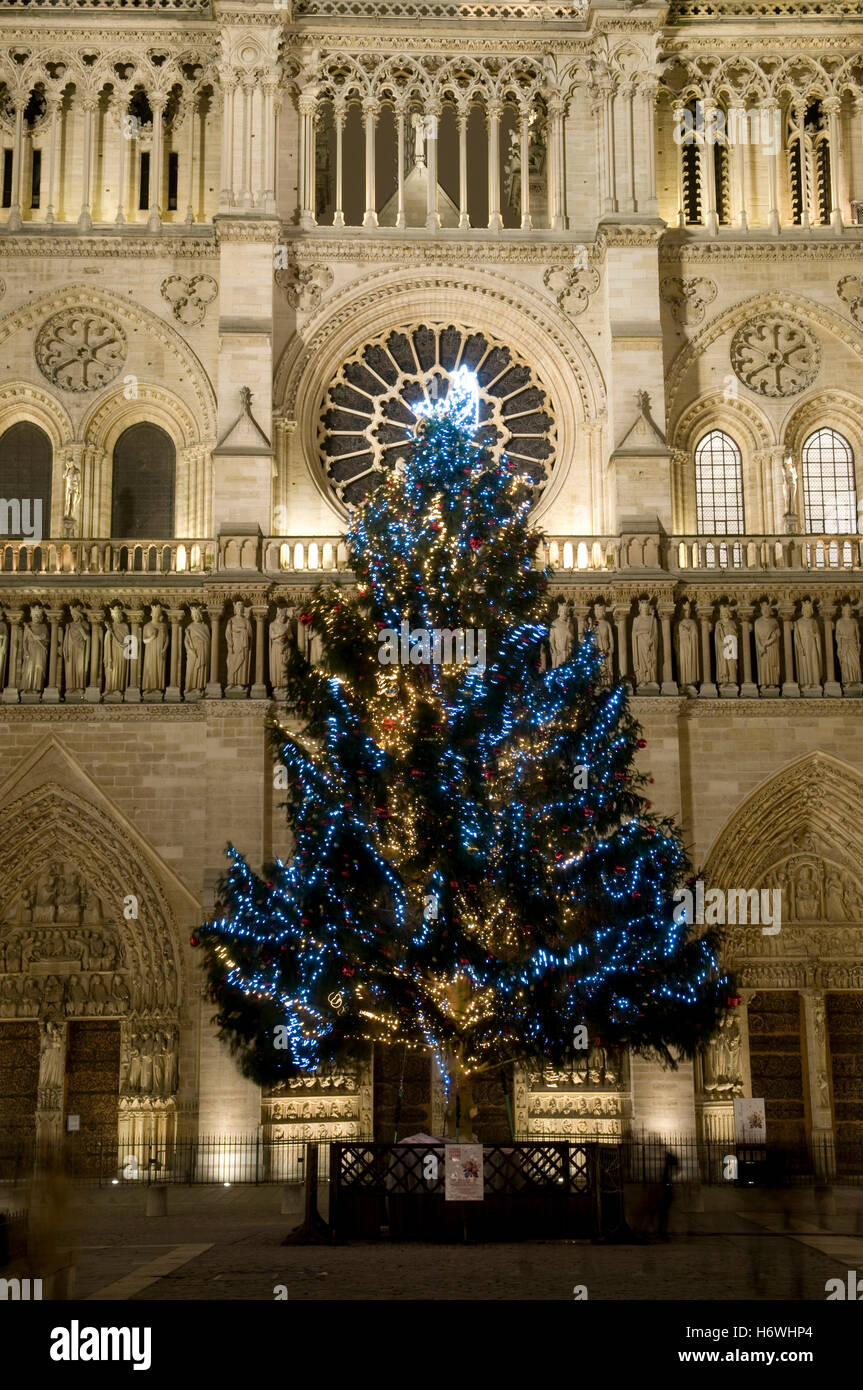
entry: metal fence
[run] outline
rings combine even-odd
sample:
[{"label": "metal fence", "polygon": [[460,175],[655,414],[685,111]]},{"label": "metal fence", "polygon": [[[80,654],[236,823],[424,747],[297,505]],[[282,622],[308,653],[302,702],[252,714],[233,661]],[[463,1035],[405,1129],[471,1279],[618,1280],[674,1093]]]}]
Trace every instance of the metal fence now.
[{"label": "metal fence", "polygon": [[[308,1140],[265,1139],[259,1133],[243,1137],[207,1136],[162,1143],[143,1141],[120,1145],[115,1132],[100,1136],[66,1135],[60,1150],[39,1152],[31,1136],[0,1135],[0,1185],[10,1189],[28,1183],[41,1168],[60,1168],[70,1178],[100,1186],[156,1183],[228,1185],[300,1184],[305,1180]],[[513,1143],[536,1148],[589,1145],[608,1153],[615,1151],[625,1182],[698,1182],[711,1185],[814,1186],[828,1182],[840,1185],[863,1185],[863,1143],[818,1140],[796,1145],[741,1146],[730,1140],[706,1140],[687,1135],[626,1135],[622,1140],[605,1135],[516,1135]],[[320,1181],[329,1181],[333,1143],[318,1142]],[[360,1136],[340,1145],[367,1145],[373,1141]]]},{"label": "metal fence", "polygon": [[[0,1183],[9,1186],[28,1182],[40,1168],[60,1168],[69,1177],[99,1186],[164,1183],[175,1184],[250,1185],[303,1183],[305,1173],[307,1140],[269,1140],[257,1135],[242,1137],[208,1136],[168,1143],[140,1142],[119,1144],[115,1133],[100,1137],[67,1136],[59,1149],[40,1152],[31,1140],[14,1144],[0,1142]],[[330,1143],[319,1144],[319,1178],[325,1181],[329,1176]]]}]

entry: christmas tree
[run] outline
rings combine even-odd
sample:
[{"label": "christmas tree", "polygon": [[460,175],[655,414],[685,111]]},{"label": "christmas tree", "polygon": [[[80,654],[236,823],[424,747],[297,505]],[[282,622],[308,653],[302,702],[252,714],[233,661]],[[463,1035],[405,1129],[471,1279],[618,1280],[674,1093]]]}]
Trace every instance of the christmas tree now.
[{"label": "christmas tree", "polygon": [[258,873],[230,846],[217,915],[200,933],[220,1029],[247,1075],[265,1085],[367,1053],[371,1041],[431,1050],[443,1074],[452,1133],[457,1112],[473,1114],[471,1077],[514,1061],[565,1061],[596,1040],[674,1061],[710,1035],[729,989],[717,968],[715,937],[696,934],[674,905],[674,891],[692,872],[674,823],[653,813],[634,759],[646,743],[628,707],[628,686],[604,680],[603,660],[590,632],[563,665],[546,670],[549,573],[535,564],[542,534],[531,526],[532,480],[483,441],[471,380],[457,374],[446,397],[420,416],[408,455],[353,514],[347,539],[356,588],[322,586],[301,621],[316,634],[324,659],[314,666],[297,646],[287,657],[287,714],[272,726],[277,774],[283,773],[295,853]]}]

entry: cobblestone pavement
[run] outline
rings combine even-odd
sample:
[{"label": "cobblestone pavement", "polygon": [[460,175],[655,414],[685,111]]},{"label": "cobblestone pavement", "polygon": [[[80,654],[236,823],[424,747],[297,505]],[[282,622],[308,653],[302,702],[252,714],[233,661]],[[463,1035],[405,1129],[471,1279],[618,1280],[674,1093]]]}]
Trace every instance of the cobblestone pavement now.
[{"label": "cobblestone pavement", "polygon": [[835,1211],[815,1207],[811,1194],[804,1194],[789,1211],[758,1193],[728,1190],[708,1199],[706,1211],[687,1210],[679,1203],[668,1243],[597,1245],[586,1240],[452,1246],[375,1243],[283,1247],[282,1240],[299,1219],[301,1193],[293,1189],[283,1215],[279,1188],[169,1188],[167,1217],[146,1217],[144,1190],[80,1188],[70,1192],[56,1246],[60,1264],[75,1264],[75,1299],[152,1300],[273,1300],[280,1285],[292,1301],[413,1300],[574,1300],[574,1285],[585,1285],[589,1300],[825,1300],[825,1282],[855,1268],[863,1274],[863,1191],[844,1189],[836,1192]]}]

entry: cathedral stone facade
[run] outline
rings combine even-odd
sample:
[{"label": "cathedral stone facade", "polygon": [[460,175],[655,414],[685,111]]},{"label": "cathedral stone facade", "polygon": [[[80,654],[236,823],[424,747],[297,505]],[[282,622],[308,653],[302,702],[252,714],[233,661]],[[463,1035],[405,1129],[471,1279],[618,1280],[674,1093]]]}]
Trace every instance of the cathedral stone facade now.
[{"label": "cathedral stone facade", "polygon": [[[402,1062],[380,1051],[356,1074],[326,1076],[267,1095],[244,1080],[216,1039],[190,934],[210,909],[228,840],[255,862],[290,850],[263,726],[279,697],[284,642],[316,643],[299,617],[316,582],[344,572],[347,511],[400,456],[420,402],[441,395],[461,365],[477,375],[485,436],[532,471],[553,583],[554,652],[594,620],[613,673],[630,678],[657,807],[679,818],[706,885],[744,894],[781,891],[782,929],[768,932],[744,913],[727,931],[740,1002],[706,1055],[673,1071],[594,1048],[572,1072],[519,1071],[513,1079],[514,1124],[522,1135],[651,1133],[728,1137],[735,1096],[764,1097],[769,1138],[863,1140],[863,870],[860,618],[863,560],[856,468],[863,465],[863,23],[855,0],[467,0],[141,0],[0,0],[0,255],[0,1126],[22,1136],[56,1137],[77,1114],[82,1133],[165,1145],[185,1136],[388,1136]],[[424,1057],[412,1056],[406,1074],[402,1132],[441,1125],[441,1099]],[[491,1087],[480,1108],[499,1125],[505,1098]]]}]

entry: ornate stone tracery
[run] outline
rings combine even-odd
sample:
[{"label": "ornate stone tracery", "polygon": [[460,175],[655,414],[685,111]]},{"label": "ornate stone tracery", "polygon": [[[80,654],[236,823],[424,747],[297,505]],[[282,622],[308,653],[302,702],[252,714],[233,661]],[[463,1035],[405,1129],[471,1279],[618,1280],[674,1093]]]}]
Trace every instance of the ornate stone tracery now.
[{"label": "ornate stone tracery", "polygon": [[786,316],[765,314],[754,317],[740,326],[732,338],[730,347],[731,363],[738,378],[745,386],[761,395],[776,397],[798,394],[813,382],[820,366],[820,350],[816,340],[802,323]]}]

